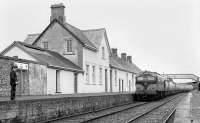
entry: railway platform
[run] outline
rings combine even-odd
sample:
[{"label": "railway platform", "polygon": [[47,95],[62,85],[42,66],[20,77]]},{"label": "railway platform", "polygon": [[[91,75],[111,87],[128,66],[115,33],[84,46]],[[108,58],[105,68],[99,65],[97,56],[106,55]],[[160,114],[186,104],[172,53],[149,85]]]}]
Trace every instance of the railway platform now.
[{"label": "railway platform", "polygon": [[200,123],[200,91],[195,90],[195,91],[190,92],[182,99],[178,105],[177,104],[176,111],[174,117],[174,123]]},{"label": "railway platform", "polygon": [[131,103],[134,101],[133,97],[133,93],[124,92],[122,93],[104,93],[72,94],[47,95],[43,96],[16,96],[16,100],[12,101],[11,101],[9,97],[0,97],[0,123],[8,122],[12,122],[16,123],[18,122],[31,123],[47,121],[52,119],[69,116],[92,112],[102,109],[126,104]]}]

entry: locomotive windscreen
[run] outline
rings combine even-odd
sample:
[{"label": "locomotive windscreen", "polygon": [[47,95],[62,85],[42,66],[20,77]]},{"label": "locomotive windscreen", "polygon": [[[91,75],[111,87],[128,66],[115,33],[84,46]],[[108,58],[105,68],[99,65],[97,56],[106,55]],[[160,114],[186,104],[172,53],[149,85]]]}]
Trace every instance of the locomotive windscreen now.
[{"label": "locomotive windscreen", "polygon": [[156,80],[155,77],[151,76],[144,75],[146,76],[141,76],[137,77],[137,81],[155,81]]}]

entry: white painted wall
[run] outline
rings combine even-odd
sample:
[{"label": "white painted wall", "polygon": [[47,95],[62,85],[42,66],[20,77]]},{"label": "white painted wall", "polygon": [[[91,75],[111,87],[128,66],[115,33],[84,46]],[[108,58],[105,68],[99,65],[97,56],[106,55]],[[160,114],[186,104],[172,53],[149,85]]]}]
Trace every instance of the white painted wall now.
[{"label": "white painted wall", "polygon": [[74,93],[74,73],[73,72],[61,70],[60,73],[60,89],[62,94],[70,94]]},{"label": "white painted wall", "polygon": [[[113,92],[119,92],[120,85],[121,84],[121,91],[122,89],[122,79],[124,84],[123,88],[123,91],[130,92],[134,92],[136,91],[135,80],[135,74],[128,72],[113,68],[112,69],[112,88]],[[115,82],[115,69],[117,72],[117,82]],[[129,80],[130,82],[130,90],[129,87]],[[132,74],[134,77],[132,79]],[[128,74],[128,79],[127,76],[127,72]],[[120,80],[120,84],[119,83],[119,78]]]},{"label": "white painted wall", "polygon": [[33,61],[37,61],[37,60],[28,54],[26,52],[15,46],[12,48],[4,54],[2,55],[7,56],[13,57],[14,56],[18,56],[18,58],[23,59],[25,59]]},{"label": "white painted wall", "polygon": [[[97,52],[92,51],[86,48],[83,48],[83,70],[86,71],[86,65],[89,65],[90,67],[90,80],[89,84],[86,80],[86,74],[82,75],[79,76],[79,84],[78,82],[79,93],[90,93],[101,92],[105,92],[105,69],[107,69],[107,87],[108,93],[110,90],[110,76],[109,59],[109,51],[106,44],[105,38],[103,38],[101,44],[99,48],[99,51]],[[95,66],[96,72],[96,78],[94,83],[92,80],[92,66]],[[102,69],[102,84],[100,84],[100,77],[99,73],[101,67]],[[105,51],[105,59],[102,59],[102,47],[104,47]]]},{"label": "white painted wall", "polygon": [[56,69],[48,68],[47,69],[47,94],[55,94],[56,90]]}]

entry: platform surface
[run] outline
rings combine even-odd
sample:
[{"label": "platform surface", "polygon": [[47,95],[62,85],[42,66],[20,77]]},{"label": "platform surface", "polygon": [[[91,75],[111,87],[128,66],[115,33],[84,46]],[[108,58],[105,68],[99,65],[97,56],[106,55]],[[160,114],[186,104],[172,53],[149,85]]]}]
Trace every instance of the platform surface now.
[{"label": "platform surface", "polygon": [[[112,95],[127,94],[133,94],[133,92],[111,92],[113,93],[109,92],[104,92],[100,93],[84,93],[68,94],[60,94],[44,95],[39,95],[23,96],[16,96],[15,100],[17,101],[30,100],[46,99],[60,98],[75,97],[82,97],[93,96],[97,96]],[[6,96],[8,97],[0,97],[0,102],[7,101],[11,101],[10,98],[11,97]]]},{"label": "platform surface", "polygon": [[177,106],[174,120],[174,123],[200,123],[200,91],[194,90],[196,91],[189,92],[180,102]]}]

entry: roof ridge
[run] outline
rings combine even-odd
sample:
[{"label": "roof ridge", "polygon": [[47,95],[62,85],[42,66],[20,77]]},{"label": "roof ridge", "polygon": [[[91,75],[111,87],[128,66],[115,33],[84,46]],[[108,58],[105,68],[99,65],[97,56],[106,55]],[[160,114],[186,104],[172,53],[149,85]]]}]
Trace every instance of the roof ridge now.
[{"label": "roof ridge", "polygon": [[92,29],[80,30],[84,32],[89,31],[96,31],[103,30],[107,30],[104,28],[95,28],[97,29]]},{"label": "roof ridge", "polygon": [[[125,61],[121,58],[117,56],[111,56],[109,57],[118,63],[116,64],[118,64],[125,70],[130,72],[134,72],[141,71],[141,70],[137,65],[133,63],[129,63],[128,61]],[[127,66],[131,67],[130,66],[134,67],[134,70],[133,67],[132,70],[128,70],[130,69],[132,68],[127,68],[129,67]],[[114,65],[112,63],[111,61],[111,65]],[[120,67],[116,66],[117,67],[121,69]]]},{"label": "roof ridge", "polygon": [[34,36],[32,35],[36,36],[34,35],[40,35],[42,33],[34,33],[32,34],[26,34],[29,36]]},{"label": "roof ridge", "polygon": [[19,41],[15,41],[15,42],[28,47],[30,48],[39,50],[44,51],[50,51],[48,50],[34,45],[28,44],[24,42]]}]

